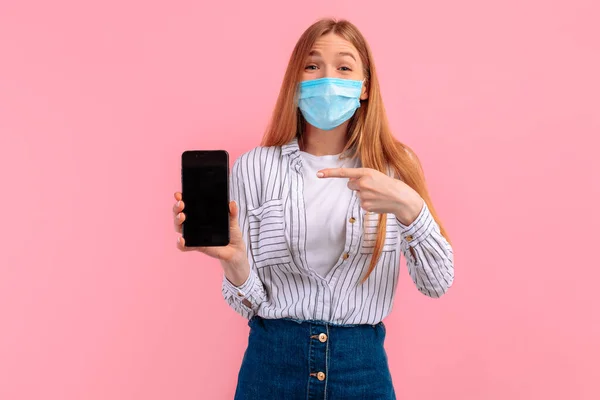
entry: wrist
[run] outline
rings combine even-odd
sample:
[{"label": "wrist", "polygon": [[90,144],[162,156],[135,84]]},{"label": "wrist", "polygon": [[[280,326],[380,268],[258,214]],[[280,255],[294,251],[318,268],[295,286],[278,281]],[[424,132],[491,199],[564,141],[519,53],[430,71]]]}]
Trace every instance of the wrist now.
[{"label": "wrist", "polygon": [[220,261],[226,278],[235,286],[241,286],[245,282],[246,282],[250,274],[250,266],[245,256],[243,260],[236,260]]},{"label": "wrist", "polygon": [[412,224],[417,218],[420,214],[423,208],[424,204],[424,200],[416,193],[415,199],[407,203],[401,204],[399,205],[398,210],[394,213],[396,217],[402,225],[408,226]]}]

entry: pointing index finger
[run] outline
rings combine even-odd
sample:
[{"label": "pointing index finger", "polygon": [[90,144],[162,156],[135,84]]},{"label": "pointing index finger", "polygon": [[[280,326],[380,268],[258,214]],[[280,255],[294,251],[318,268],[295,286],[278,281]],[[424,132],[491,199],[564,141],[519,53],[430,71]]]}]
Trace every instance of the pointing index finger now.
[{"label": "pointing index finger", "polygon": [[365,170],[362,168],[330,168],[328,169],[324,169],[318,172],[317,175],[320,178],[359,178],[365,175]]}]

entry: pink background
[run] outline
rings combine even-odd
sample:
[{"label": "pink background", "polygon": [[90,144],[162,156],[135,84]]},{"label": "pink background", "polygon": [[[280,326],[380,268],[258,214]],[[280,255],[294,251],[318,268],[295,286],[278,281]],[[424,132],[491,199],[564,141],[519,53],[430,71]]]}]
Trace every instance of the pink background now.
[{"label": "pink background", "polygon": [[247,323],[227,306],[220,295],[221,270],[217,263],[197,253],[180,253],[176,248],[171,211],[174,191],[179,189],[180,154],[184,149],[226,148],[234,158],[258,144],[272,110],[290,51],[303,30],[317,18],[332,15],[351,19],[364,32],[374,52],[389,116],[397,136],[414,148],[422,159],[435,202],[455,243],[456,283],[445,299],[431,300],[417,292],[404,269],[393,314],[387,320],[390,364],[399,399],[600,399],[600,313],[598,309],[600,199],[598,151],[600,88],[599,7],[597,1],[348,1],[151,1],[43,1],[3,0],[0,4],[0,166],[1,181],[0,322],[0,400],[231,399],[247,338]]}]

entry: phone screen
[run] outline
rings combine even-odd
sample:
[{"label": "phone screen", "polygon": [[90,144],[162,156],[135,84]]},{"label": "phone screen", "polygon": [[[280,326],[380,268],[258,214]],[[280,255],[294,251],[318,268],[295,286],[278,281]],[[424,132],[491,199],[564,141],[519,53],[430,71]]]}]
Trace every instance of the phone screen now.
[{"label": "phone screen", "polygon": [[184,213],[186,218],[183,224],[183,236],[186,247],[211,246],[226,246],[229,242],[229,166],[228,153],[222,150],[212,151],[185,151],[182,155],[182,196],[184,203]]}]

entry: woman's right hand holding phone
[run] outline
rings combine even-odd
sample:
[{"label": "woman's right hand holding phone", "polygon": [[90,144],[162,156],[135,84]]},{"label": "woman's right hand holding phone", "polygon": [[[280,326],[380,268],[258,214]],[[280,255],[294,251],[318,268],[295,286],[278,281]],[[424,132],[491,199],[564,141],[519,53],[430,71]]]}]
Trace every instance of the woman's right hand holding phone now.
[{"label": "woman's right hand holding phone", "polygon": [[173,208],[175,229],[179,233],[178,242],[178,246],[180,250],[185,251],[196,250],[216,259],[220,260],[226,276],[230,282],[236,286],[239,286],[245,282],[248,277],[250,270],[249,263],[247,257],[246,248],[238,222],[238,208],[235,202],[229,202],[230,220],[230,241],[227,246],[209,247],[185,247],[185,242],[182,236],[182,225],[185,220],[184,205],[181,192],[175,192],[175,198],[176,202]]}]

